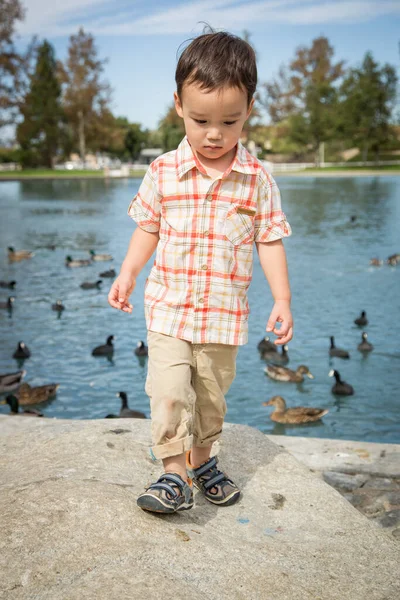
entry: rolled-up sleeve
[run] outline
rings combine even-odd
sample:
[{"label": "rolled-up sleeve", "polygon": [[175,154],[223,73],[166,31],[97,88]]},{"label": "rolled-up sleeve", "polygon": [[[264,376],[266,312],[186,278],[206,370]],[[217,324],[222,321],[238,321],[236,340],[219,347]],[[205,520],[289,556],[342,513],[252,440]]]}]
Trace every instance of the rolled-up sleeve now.
[{"label": "rolled-up sleeve", "polygon": [[291,228],[281,207],[281,199],[279,189],[275,181],[271,175],[265,172],[259,174],[258,185],[257,212],[255,218],[255,233],[254,242],[271,242],[291,235]]},{"label": "rolled-up sleeve", "polygon": [[160,227],[160,196],[157,185],[157,169],[153,162],[149,168],[144,178],[136,195],[131,202],[128,209],[128,214],[137,224],[142,229],[151,233],[158,232]]}]

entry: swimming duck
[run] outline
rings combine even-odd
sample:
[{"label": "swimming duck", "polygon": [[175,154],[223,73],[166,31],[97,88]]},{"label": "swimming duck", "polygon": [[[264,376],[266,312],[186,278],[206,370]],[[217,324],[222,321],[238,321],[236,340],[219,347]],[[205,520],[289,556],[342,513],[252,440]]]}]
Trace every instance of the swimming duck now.
[{"label": "swimming duck", "polygon": [[278,350],[277,345],[270,341],[270,337],[266,336],[258,343],[257,348],[258,349],[260,353],[265,352],[277,352]]},{"label": "swimming duck", "polygon": [[0,287],[3,288],[14,289],[16,284],[16,281],[13,280],[8,282],[9,281],[5,281],[1,280],[0,283]]},{"label": "swimming duck", "polygon": [[264,370],[267,375],[271,378],[277,381],[288,382],[295,382],[299,383],[304,381],[304,374],[311,379],[314,379],[314,377],[310,372],[307,366],[301,365],[294,371],[286,367],[270,365],[267,365]]},{"label": "swimming duck", "polygon": [[349,384],[341,380],[340,373],[336,370],[332,370],[329,372],[329,376],[332,377],[334,376],[336,381],[334,385],[332,386],[331,390],[333,394],[340,395],[354,395],[354,388]]},{"label": "swimming duck", "polygon": [[71,268],[75,267],[79,267],[91,265],[92,261],[89,259],[74,259],[70,256],[68,255],[65,262],[66,266]]},{"label": "swimming duck", "polygon": [[349,359],[350,357],[349,353],[345,350],[338,348],[336,348],[334,339],[334,335],[330,337],[331,346],[329,351],[329,355],[332,357],[337,357],[345,359]]},{"label": "swimming duck", "polygon": [[25,359],[30,357],[31,356],[31,352],[30,351],[23,341],[22,341],[18,343],[18,346],[16,350],[13,355],[13,358],[20,359]]},{"label": "swimming duck", "polygon": [[271,351],[262,352],[260,357],[268,362],[282,364],[287,364],[289,361],[289,357],[287,351],[288,351],[288,347],[289,346],[286,345],[282,346],[282,352],[280,353],[275,351],[269,352]]},{"label": "swimming duck", "polygon": [[91,258],[94,261],[109,261],[113,260],[113,257],[109,254],[97,254],[94,250],[90,250]]},{"label": "swimming duck", "polygon": [[57,312],[61,312],[65,310],[65,306],[63,305],[61,300],[57,300],[56,303],[52,304],[52,310]]},{"label": "swimming duck", "polygon": [[376,257],[375,257],[371,259],[370,260],[370,266],[382,266],[384,261]]},{"label": "swimming duck", "polygon": [[95,282],[84,282],[79,286],[83,289],[96,289],[94,288],[100,289],[102,282],[102,280],[100,279]]},{"label": "swimming duck", "polygon": [[16,372],[8,374],[0,375],[0,393],[7,393],[19,387],[23,378],[27,375],[25,370],[21,370]]},{"label": "swimming duck", "polygon": [[121,399],[121,407],[119,417],[126,418],[146,418],[146,415],[142,412],[130,409],[128,405],[128,401],[127,394],[123,391],[118,393],[115,395]]},{"label": "swimming duck", "polygon": [[373,345],[367,341],[367,337],[368,337],[366,332],[363,332],[362,335],[362,340],[361,342],[358,346],[358,350],[362,352],[369,352],[373,350]]},{"label": "swimming duck", "polygon": [[52,397],[55,395],[59,387],[59,384],[49,384],[41,386],[32,387],[27,383],[23,383],[20,387],[17,394],[19,403],[22,406],[37,404],[48,401]]},{"label": "swimming duck", "polygon": [[7,404],[10,406],[10,415],[20,416],[43,417],[43,414],[33,409],[28,410],[20,412],[19,409],[19,402],[15,395],[8,395],[5,400],[0,401],[0,404],[4,405]]},{"label": "swimming duck", "polygon": [[137,344],[137,346],[134,351],[134,354],[137,356],[148,356],[148,348],[143,341],[139,341]]},{"label": "swimming duck", "polygon": [[356,318],[354,321],[355,324],[359,326],[366,326],[368,323],[368,321],[366,317],[366,311],[362,311],[360,317]]},{"label": "swimming duck", "polygon": [[7,309],[11,312],[13,308],[13,304],[15,300],[15,298],[11,296],[11,297],[7,298],[9,299],[5,302],[0,302],[0,308],[3,309]]},{"label": "swimming duck", "polygon": [[315,408],[309,407],[296,407],[287,409],[285,400],[279,396],[275,396],[267,402],[263,402],[263,406],[268,406],[272,405],[275,406],[275,410],[270,416],[271,420],[279,423],[296,424],[314,422],[320,419],[329,412],[328,409]]},{"label": "swimming duck", "polygon": [[15,250],[14,247],[8,247],[8,257],[9,261],[13,262],[17,262],[25,259],[29,259],[33,257],[34,253],[30,251],[26,250]]},{"label": "swimming duck", "polygon": [[396,253],[388,257],[387,262],[389,264],[393,266],[394,266],[400,263],[400,254],[398,253]]},{"label": "swimming duck", "polygon": [[92,354],[94,356],[109,356],[113,354],[114,350],[113,341],[115,336],[111,335],[107,338],[106,344],[98,346],[93,349]]},{"label": "swimming duck", "polygon": [[116,276],[116,272],[115,269],[110,269],[100,273],[99,276],[105,278],[112,278]]}]

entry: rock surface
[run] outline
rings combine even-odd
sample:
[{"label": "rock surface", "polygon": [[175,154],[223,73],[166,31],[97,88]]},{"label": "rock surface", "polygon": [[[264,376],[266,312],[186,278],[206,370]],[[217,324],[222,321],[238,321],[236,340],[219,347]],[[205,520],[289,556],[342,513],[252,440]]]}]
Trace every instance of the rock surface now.
[{"label": "rock surface", "polygon": [[120,600],[165,598],[207,600],[393,600],[400,597],[399,572],[399,546],[393,538],[370,522],[325,482],[259,431],[246,426],[226,425],[218,450],[221,465],[243,489],[243,496],[239,503],[231,507],[219,508],[208,503],[197,493],[195,497],[196,507],[190,511],[166,517],[142,512],[136,505],[136,496],[161,473],[161,464],[152,462],[149,455],[150,421],[121,419],[89,421],[72,421],[4,417],[0,420],[1,524],[0,551],[0,595],[8,600]]}]

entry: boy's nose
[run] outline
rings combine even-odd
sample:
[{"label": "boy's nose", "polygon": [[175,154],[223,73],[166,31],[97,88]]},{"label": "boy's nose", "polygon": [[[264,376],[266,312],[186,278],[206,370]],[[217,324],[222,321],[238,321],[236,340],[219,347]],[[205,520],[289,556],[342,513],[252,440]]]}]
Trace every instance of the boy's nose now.
[{"label": "boy's nose", "polygon": [[217,141],[221,139],[221,133],[216,129],[212,129],[208,131],[207,136],[208,140],[211,141]]}]

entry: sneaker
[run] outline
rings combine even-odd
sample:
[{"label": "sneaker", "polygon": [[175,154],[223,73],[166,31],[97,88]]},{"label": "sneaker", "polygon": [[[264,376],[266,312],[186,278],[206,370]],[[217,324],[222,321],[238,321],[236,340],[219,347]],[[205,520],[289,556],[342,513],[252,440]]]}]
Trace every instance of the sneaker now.
[{"label": "sneaker", "polygon": [[147,488],[137,499],[137,504],[140,508],[151,512],[164,513],[172,513],[192,508],[194,503],[193,498],[193,489],[191,483],[184,482],[180,475],[173,473],[164,473],[158,480]]},{"label": "sneaker", "polygon": [[207,500],[212,503],[218,505],[228,506],[232,505],[238,501],[241,493],[236,484],[217,468],[218,458],[214,456],[210,458],[198,467],[193,467],[190,463],[190,450],[186,454],[188,475],[193,479],[194,486],[202,492]]}]

